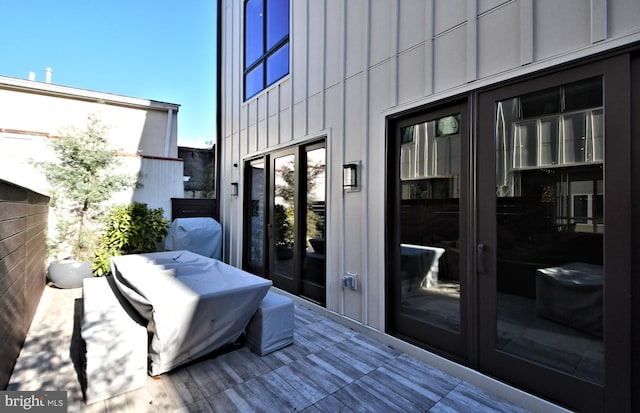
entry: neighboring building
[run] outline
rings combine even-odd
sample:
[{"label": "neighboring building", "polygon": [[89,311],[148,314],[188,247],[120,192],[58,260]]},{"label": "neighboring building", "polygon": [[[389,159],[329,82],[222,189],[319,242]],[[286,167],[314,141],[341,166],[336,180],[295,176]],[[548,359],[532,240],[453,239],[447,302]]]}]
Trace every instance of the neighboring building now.
[{"label": "neighboring building", "polygon": [[183,147],[178,146],[178,157],[183,160],[184,168],[184,198],[190,198],[211,199],[215,197],[215,189],[214,185],[215,179],[215,156],[214,147],[204,148]]},{"label": "neighboring building", "polygon": [[177,124],[179,105],[85,90],[46,83],[0,76],[0,178],[42,193],[47,193],[48,184],[42,174],[30,162],[51,159],[52,151],[47,143],[61,134],[64,129],[70,127],[84,128],[89,114],[96,114],[103,124],[110,128],[108,138],[112,147],[118,150],[121,156],[123,172],[136,173],[142,186],[118,194],[113,202],[125,203],[133,201],[143,202],[154,208],[163,207],[166,217],[171,217],[171,197],[183,197],[182,182],[183,166],[177,152]]},{"label": "neighboring building", "polygon": [[345,320],[351,320],[459,374],[500,387],[491,377],[563,406],[582,411],[640,411],[640,256],[637,252],[640,235],[640,171],[640,3],[636,0],[458,0],[452,1],[220,0],[221,47],[220,78],[220,219],[225,232],[225,260],[273,280],[275,286],[315,302]]}]

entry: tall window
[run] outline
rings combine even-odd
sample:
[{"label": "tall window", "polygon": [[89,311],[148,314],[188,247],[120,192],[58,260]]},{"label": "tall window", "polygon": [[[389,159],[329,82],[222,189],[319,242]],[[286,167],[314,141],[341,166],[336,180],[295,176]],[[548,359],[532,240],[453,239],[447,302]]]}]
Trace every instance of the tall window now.
[{"label": "tall window", "polygon": [[245,0],[244,54],[244,100],[250,98],[285,76],[289,73],[289,0]]}]

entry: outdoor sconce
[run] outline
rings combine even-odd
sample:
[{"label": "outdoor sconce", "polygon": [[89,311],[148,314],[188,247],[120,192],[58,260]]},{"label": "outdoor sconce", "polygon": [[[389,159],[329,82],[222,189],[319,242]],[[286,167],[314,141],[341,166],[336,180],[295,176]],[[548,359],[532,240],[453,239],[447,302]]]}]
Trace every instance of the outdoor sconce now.
[{"label": "outdoor sconce", "polygon": [[231,185],[232,189],[231,190],[231,196],[237,197],[238,195],[238,183],[236,182],[232,182]]},{"label": "outdoor sconce", "polygon": [[355,162],[348,162],[343,165],[343,189],[347,191],[359,191],[359,185],[358,178],[360,166],[360,161]]}]

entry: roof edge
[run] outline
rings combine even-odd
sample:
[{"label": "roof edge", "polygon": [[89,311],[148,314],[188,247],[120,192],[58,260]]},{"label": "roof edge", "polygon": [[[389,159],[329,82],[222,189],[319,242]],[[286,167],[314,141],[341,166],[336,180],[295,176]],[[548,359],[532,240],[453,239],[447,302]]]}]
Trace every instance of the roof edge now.
[{"label": "roof edge", "polygon": [[25,92],[89,101],[125,106],[161,110],[171,110],[178,111],[180,104],[138,98],[120,95],[65,86],[35,81],[4,76],[0,76],[0,89],[7,89]]}]

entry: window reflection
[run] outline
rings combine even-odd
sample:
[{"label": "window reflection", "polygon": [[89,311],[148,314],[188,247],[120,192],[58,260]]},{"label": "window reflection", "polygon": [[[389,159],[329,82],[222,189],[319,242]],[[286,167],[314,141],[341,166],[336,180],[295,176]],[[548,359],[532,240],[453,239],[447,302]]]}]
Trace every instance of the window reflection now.
[{"label": "window reflection", "polygon": [[250,218],[249,222],[250,230],[250,237],[249,260],[250,265],[260,268],[264,266],[264,240],[266,236],[266,232],[264,226],[265,209],[264,170],[264,162],[257,162],[250,166],[251,197],[250,202]]},{"label": "window reflection", "polygon": [[244,98],[248,99],[274,83],[289,73],[289,0],[246,0],[244,8],[245,13],[244,32]]},{"label": "window reflection", "polygon": [[295,268],[293,267],[294,245],[295,236],[294,232],[295,226],[295,206],[294,202],[295,188],[295,155],[288,155],[275,159],[274,182],[275,182],[274,211],[274,231],[276,254],[275,268],[277,272],[289,275],[293,275]]},{"label": "window reflection", "polygon": [[595,78],[498,102],[496,106],[496,142],[497,286],[498,305],[497,338],[499,349],[599,384],[603,381],[603,319],[602,315],[604,219],[603,148],[604,132],[601,78]]},{"label": "window reflection", "polygon": [[404,315],[424,321],[455,332],[460,331],[460,277],[459,273],[460,241],[459,229],[460,163],[460,115],[452,115],[405,127],[400,130],[401,147],[400,156],[401,220],[400,250],[401,256],[401,311]]},{"label": "window reflection", "polygon": [[326,216],[325,212],[326,190],[326,147],[306,151],[306,179],[305,246],[303,253],[302,288],[303,295],[321,304],[325,303],[326,263],[325,255],[326,247]]}]

